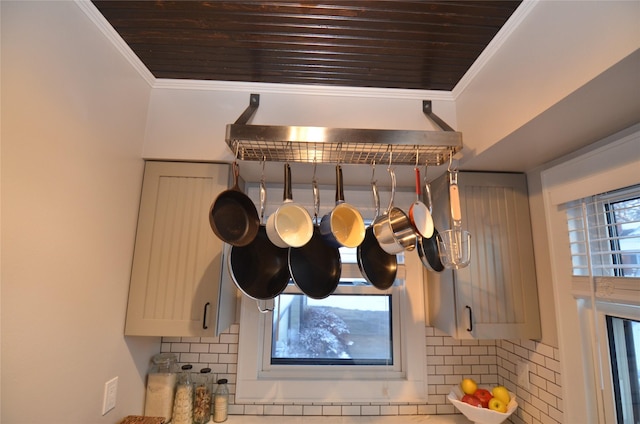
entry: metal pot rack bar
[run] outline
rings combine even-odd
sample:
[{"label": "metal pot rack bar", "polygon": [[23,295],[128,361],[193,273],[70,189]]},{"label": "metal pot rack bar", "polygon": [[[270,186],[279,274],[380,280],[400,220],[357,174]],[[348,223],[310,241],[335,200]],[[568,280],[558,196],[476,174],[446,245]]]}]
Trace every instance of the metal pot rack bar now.
[{"label": "metal pot rack bar", "polygon": [[401,165],[442,165],[462,149],[462,134],[455,131],[433,113],[431,101],[427,100],[423,101],[423,113],[442,130],[440,131],[330,128],[324,127],[253,125],[247,124],[259,106],[259,94],[250,94],[250,104],[234,124],[228,124],[226,128],[226,143],[239,160],[253,161],[327,163],[356,164],[389,163]]}]

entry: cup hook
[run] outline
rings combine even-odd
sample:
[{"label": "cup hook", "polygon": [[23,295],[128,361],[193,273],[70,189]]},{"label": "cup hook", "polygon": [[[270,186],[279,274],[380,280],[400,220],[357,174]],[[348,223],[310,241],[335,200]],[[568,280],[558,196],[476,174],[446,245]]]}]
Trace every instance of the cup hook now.
[{"label": "cup hook", "polygon": [[451,172],[453,171],[457,171],[457,165],[455,168],[452,166],[453,160],[453,151],[450,151],[448,169],[447,167],[447,171]]},{"label": "cup hook", "polygon": [[241,142],[237,141],[235,143],[235,152],[234,161],[238,159],[239,149],[240,143]]}]

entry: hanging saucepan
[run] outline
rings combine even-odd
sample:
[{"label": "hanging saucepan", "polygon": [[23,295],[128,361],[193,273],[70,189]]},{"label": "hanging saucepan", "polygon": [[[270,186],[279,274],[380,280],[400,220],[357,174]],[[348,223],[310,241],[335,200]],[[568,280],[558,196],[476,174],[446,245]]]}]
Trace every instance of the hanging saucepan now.
[{"label": "hanging saucepan", "polygon": [[284,169],[284,202],[274,213],[269,216],[266,226],[267,234],[272,243],[279,247],[300,247],[306,244],[311,238],[313,234],[313,223],[306,209],[292,200],[291,177],[290,165],[286,163]]},{"label": "hanging saucepan", "polygon": [[389,205],[385,214],[374,222],[373,229],[376,238],[381,248],[386,252],[390,254],[396,254],[406,250],[414,250],[416,243],[416,234],[409,218],[400,208],[393,206],[394,197],[395,195],[396,179],[394,171],[389,166],[388,171],[391,177],[391,195]]},{"label": "hanging saucepan", "polygon": [[320,225],[320,231],[326,242],[335,247],[346,247],[355,248],[363,241],[365,234],[365,228],[364,221],[360,213],[355,207],[345,202],[344,197],[342,170],[339,164],[336,167],[336,204],[333,210],[322,218]]},{"label": "hanging saucepan", "polygon": [[[418,236],[417,238],[416,249],[423,265],[428,269],[437,272],[443,272],[444,267],[440,259],[438,248],[438,232],[435,226],[432,235],[426,238]],[[425,200],[430,213],[432,212],[432,201],[431,197],[430,186],[426,178],[426,168],[425,171]]]},{"label": "hanging saucepan", "polygon": [[[325,242],[318,226],[314,225],[313,235],[308,243],[301,247],[295,248],[289,248],[289,271],[293,280],[303,293],[312,299],[323,299],[333,293],[338,286],[341,274],[341,262],[338,248],[331,246]],[[314,175],[313,183],[314,213],[316,224],[319,211],[319,194],[317,182]]]},{"label": "hanging saucepan", "polygon": [[[241,292],[251,298],[258,300],[267,300],[277,297],[286,287],[290,278],[288,266],[288,253],[287,249],[275,246],[269,239],[264,225],[260,225],[257,235],[252,242],[245,246],[232,246],[229,253],[229,268],[232,279]],[[266,202],[266,191],[263,178],[260,185],[260,216],[262,221],[264,215],[264,209]]]},{"label": "hanging saucepan", "polygon": [[[357,248],[357,260],[358,266],[364,278],[371,284],[378,289],[385,290],[392,286],[395,280],[397,272],[397,259],[396,255],[388,253],[380,247],[373,230],[373,224],[367,228],[364,240]],[[371,181],[375,211],[374,223],[379,219],[380,203],[376,182]]]},{"label": "hanging saucepan", "polygon": [[237,162],[235,160],[232,165],[234,178],[234,184],[231,189],[226,190],[219,194],[210,207],[209,215],[209,219],[211,227],[216,236],[223,241],[234,246],[244,246],[250,243],[256,236],[260,222],[255,206],[251,199],[241,191],[238,185],[239,170]]},{"label": "hanging saucepan", "polygon": [[409,217],[418,237],[428,238],[433,235],[434,227],[433,219],[428,207],[420,200],[421,194],[421,183],[420,172],[417,166],[413,169],[415,170],[416,184],[416,199],[409,209]]}]

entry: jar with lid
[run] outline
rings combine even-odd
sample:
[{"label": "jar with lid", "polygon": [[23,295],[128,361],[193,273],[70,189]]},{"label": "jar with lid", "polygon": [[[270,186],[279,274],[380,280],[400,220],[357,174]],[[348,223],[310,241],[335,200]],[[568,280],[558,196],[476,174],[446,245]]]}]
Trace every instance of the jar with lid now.
[{"label": "jar with lid", "polygon": [[214,404],[213,421],[217,423],[226,421],[228,416],[228,405],[229,393],[227,385],[228,379],[219,379],[217,382],[218,385],[215,392],[214,397]]},{"label": "jar with lid", "polygon": [[171,353],[161,353],[153,356],[147,378],[144,415],[152,417],[162,417],[168,422],[171,418],[175,392],[177,372],[177,359],[175,354]]},{"label": "jar with lid", "polygon": [[202,368],[200,374],[196,376],[193,415],[193,420],[194,424],[205,424],[209,422],[211,414],[211,405],[212,395],[211,388],[212,384],[211,368]]},{"label": "jar with lid", "polygon": [[192,365],[187,364],[182,366],[182,370],[180,374],[175,396],[172,418],[172,424],[192,424],[193,416],[193,385],[191,373]]}]

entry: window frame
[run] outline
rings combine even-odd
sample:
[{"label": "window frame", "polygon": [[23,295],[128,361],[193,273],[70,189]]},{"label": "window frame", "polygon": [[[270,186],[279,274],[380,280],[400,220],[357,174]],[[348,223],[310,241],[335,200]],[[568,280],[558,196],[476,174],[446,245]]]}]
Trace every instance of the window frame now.
[{"label": "window frame", "polygon": [[327,370],[325,366],[312,366],[290,365],[265,367],[265,356],[270,359],[270,343],[265,343],[265,338],[270,336],[272,330],[265,331],[265,320],[271,322],[271,313],[260,313],[255,301],[243,295],[241,303],[236,399],[238,403],[310,402],[319,403],[344,402],[378,402],[391,403],[424,402],[427,396],[424,295],[423,288],[423,267],[417,255],[406,253],[404,283],[386,290],[396,298],[399,319],[398,334],[394,334],[394,339],[398,338],[400,353],[395,357],[400,359],[400,368],[393,370],[383,366],[351,365],[339,366],[338,371]]},{"label": "window frame", "polygon": [[572,283],[572,267],[565,211],[559,206],[570,201],[640,183],[640,175],[637,171],[640,160],[640,124],[615,134],[561,160],[555,161],[554,166],[541,171],[541,177],[548,241],[548,251],[551,261],[551,274],[554,296],[559,342],[560,375],[562,379],[563,421],[588,423],[613,422],[607,408],[611,409],[614,401],[611,391],[603,390],[598,381],[598,356],[605,358],[600,342],[604,336],[594,337],[593,326],[605,329],[603,312],[604,305],[610,308],[618,308],[633,317],[640,317],[640,306],[628,301],[635,295],[630,291],[625,296],[602,298],[596,305],[596,320],[593,316],[592,299],[585,290],[583,296],[576,292]]},{"label": "window frame", "polygon": [[[272,319],[267,319],[263,315],[261,321],[263,339],[262,352],[262,366],[259,372],[260,377],[305,378],[335,379],[345,372],[360,372],[366,370],[367,374],[378,375],[382,369],[385,373],[394,372],[397,378],[401,377],[402,363],[400,337],[393,337],[401,333],[400,301],[402,286],[395,285],[388,289],[383,291],[371,286],[355,286],[339,285],[334,292],[335,295],[354,294],[391,295],[391,318],[392,326],[391,331],[392,335],[393,363],[387,366],[377,365],[318,365],[286,364],[271,364],[272,338]],[[301,290],[292,283],[284,290],[284,294],[302,294]],[[318,367],[325,368],[318,377]],[[343,274],[346,266],[352,264],[343,264]],[[399,265],[399,271],[404,268]]]}]

